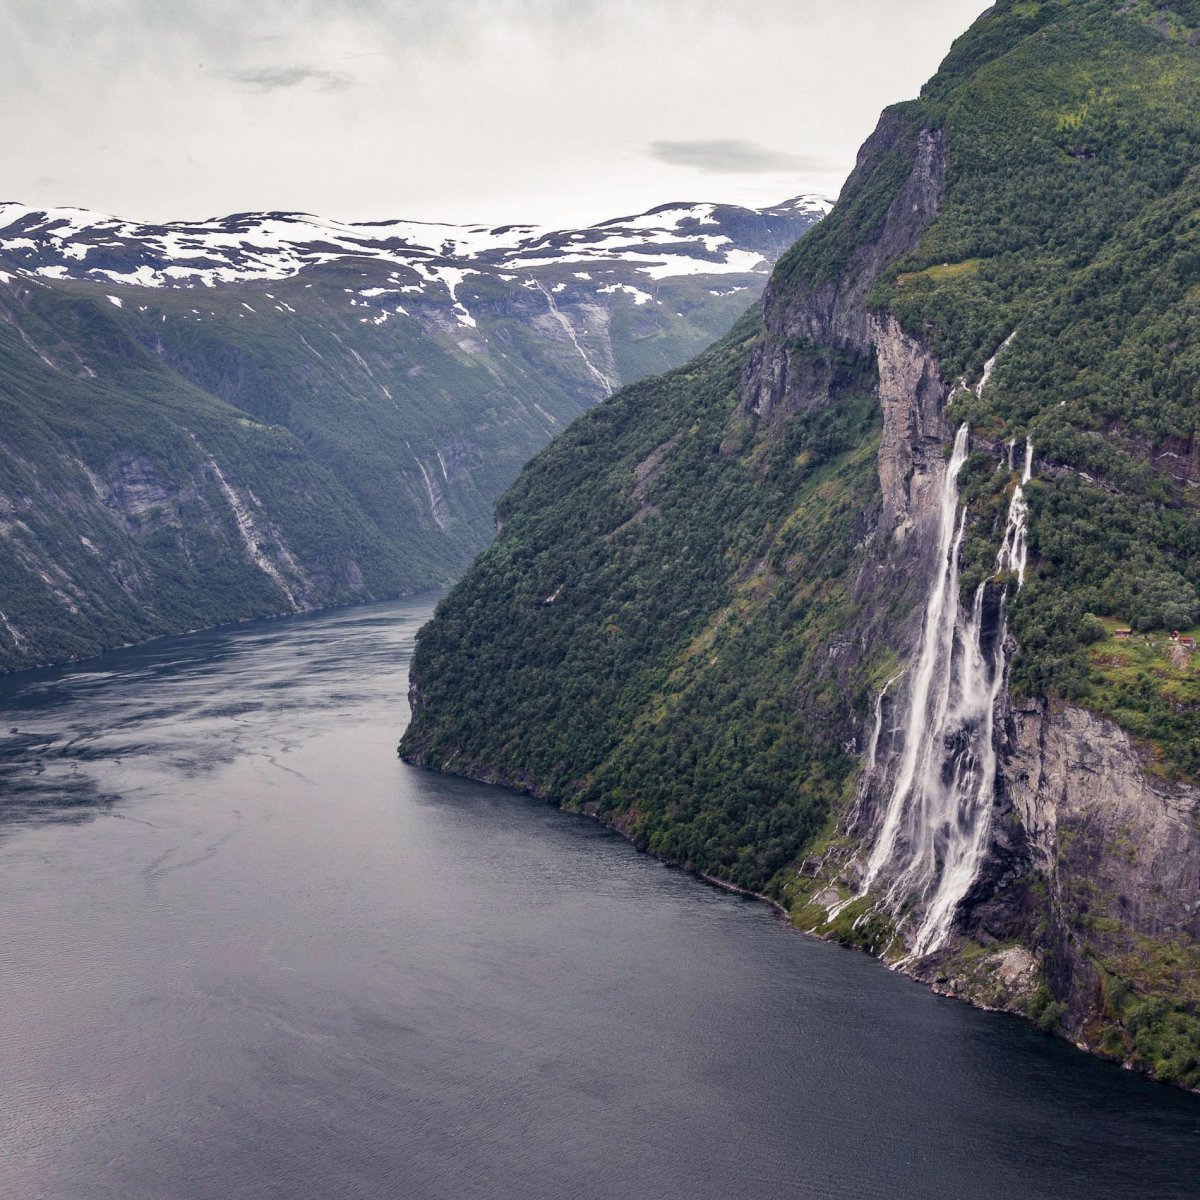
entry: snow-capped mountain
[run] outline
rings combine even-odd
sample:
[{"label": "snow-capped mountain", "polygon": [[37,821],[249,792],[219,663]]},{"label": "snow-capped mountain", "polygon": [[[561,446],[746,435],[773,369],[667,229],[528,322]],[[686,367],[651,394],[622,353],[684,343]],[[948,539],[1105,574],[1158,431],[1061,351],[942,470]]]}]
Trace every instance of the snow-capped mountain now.
[{"label": "snow-capped mountain", "polygon": [[421,282],[405,282],[411,289],[429,281],[453,285],[454,274],[519,274],[568,265],[602,274],[616,266],[630,266],[649,282],[684,275],[765,274],[780,240],[791,240],[798,221],[811,223],[827,213],[830,202],[814,197],[800,197],[761,211],[719,204],[672,204],[582,229],[556,230],[528,225],[464,226],[405,221],[346,223],[295,213],[247,213],[206,221],[144,225],[76,208],[37,209],[15,203],[0,203],[0,256],[16,268],[46,278],[88,280],[139,286],[207,286],[279,280],[340,260],[367,260],[416,274]]},{"label": "snow-capped mountain", "polygon": [[438,225],[406,221],[348,224],[289,213],[243,214],[210,221],[145,225],[75,209],[0,204],[0,666],[28,665],[178,629],[413,590],[452,577],[490,539],[495,501],[526,461],[578,415],[625,384],[680,365],[727,331],[762,291],[775,259],[825,213],[827,203],[802,197],[762,211],[717,204],[671,204],[583,229]]}]

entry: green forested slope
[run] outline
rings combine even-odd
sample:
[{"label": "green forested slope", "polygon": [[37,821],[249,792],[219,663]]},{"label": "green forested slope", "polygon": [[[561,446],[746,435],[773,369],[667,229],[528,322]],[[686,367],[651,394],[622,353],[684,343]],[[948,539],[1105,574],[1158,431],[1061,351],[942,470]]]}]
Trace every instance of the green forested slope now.
[{"label": "green forested slope", "polygon": [[[1092,666],[1088,651],[1107,615],[1148,628],[1194,621],[1200,580],[1199,457],[1193,453],[1198,379],[1197,148],[1200,144],[1198,6],[1088,0],[1002,1],[959,41],[920,98],[888,112],[882,138],[827,220],[778,263],[767,298],[765,335],[751,327],[675,374],[629,389],[583,419],[529,467],[501,504],[504,531],[423,631],[415,663],[416,713],[401,752],[427,765],[518,782],[614,819],[641,844],[705,871],[761,889],[845,799],[857,762],[851,728],[893,663],[886,638],[858,647],[856,582],[877,501],[872,362],[854,351],[833,289],[873,254],[882,258],[867,307],[894,316],[935,352],[945,378],[978,379],[985,361],[1016,331],[984,396],[959,392],[948,418],[970,419],[979,447],[962,479],[971,517],[963,586],[972,589],[995,554],[1008,497],[995,471],[995,443],[1032,436],[1040,468],[1031,489],[1033,575],[1012,607],[1016,690],[1078,699],[1155,734],[1164,770],[1196,773],[1200,711],[1179,705],[1153,673],[1120,688]],[[922,131],[944,148],[945,184],[938,214],[912,251],[886,255],[887,215],[910,176]],[[742,373],[771,339],[784,346],[791,375],[820,381],[821,401],[760,418],[746,405]],[[909,619],[917,596],[900,588],[891,599],[896,623]],[[825,341],[804,332],[825,321]]]},{"label": "green forested slope", "polygon": [[421,704],[405,749],[447,769],[522,783],[618,821],[641,843],[665,855],[758,888],[816,832],[830,794],[838,794],[854,765],[829,728],[835,705],[819,693],[796,694],[796,681],[811,674],[843,612],[856,523],[872,489],[877,441],[867,365],[847,363],[837,387],[841,402],[777,440],[758,437],[752,425],[730,432],[747,345],[758,333],[753,313],[731,335],[685,369],[627,390],[572,427],[527,469],[499,507],[503,533],[441,607],[421,638],[415,677]]}]

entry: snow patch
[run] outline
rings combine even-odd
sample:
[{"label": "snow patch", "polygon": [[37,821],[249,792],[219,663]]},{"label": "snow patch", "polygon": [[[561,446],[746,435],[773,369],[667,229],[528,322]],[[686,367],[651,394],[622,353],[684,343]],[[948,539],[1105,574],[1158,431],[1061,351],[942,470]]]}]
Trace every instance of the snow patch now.
[{"label": "snow patch", "polygon": [[650,302],[653,298],[650,294],[631,285],[619,283],[604,286],[597,289],[598,294],[626,293],[632,296],[635,305],[643,305]]},{"label": "snow patch", "polygon": [[[79,209],[38,209],[12,203],[0,205],[0,250],[18,255],[17,265],[33,274],[51,278],[94,278],[132,286],[213,286],[290,278],[311,267],[348,259],[383,262],[418,272],[427,282],[442,281],[454,292],[463,273],[480,268],[515,279],[523,271],[575,263],[639,264],[653,277],[759,270],[764,257],[733,248],[729,237],[719,232],[722,218],[714,204],[675,205],[579,230],[555,230],[529,225],[451,225],[411,221],[339,222],[301,213],[240,214],[215,220],[145,225]],[[763,212],[823,215],[830,202],[802,196]],[[109,262],[129,260],[122,269],[86,267],[98,247]],[[456,311],[462,324],[471,324],[470,313]],[[573,274],[587,280],[592,274],[583,269]]]},{"label": "snow patch", "polygon": [[741,249],[734,249],[727,252],[723,260],[716,263],[706,260],[683,257],[675,257],[657,265],[640,268],[643,273],[656,280],[685,275],[735,273],[751,273],[766,265],[765,256],[760,253]]}]

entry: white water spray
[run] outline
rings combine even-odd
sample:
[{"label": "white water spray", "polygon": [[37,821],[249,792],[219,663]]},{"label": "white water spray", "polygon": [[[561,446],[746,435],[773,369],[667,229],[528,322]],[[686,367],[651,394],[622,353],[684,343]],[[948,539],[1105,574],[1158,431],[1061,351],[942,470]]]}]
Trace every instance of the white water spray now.
[{"label": "white water spray", "polygon": [[[884,716],[883,704],[888,691],[905,673],[905,668],[890,676],[876,695],[872,731],[868,741],[864,773],[859,785],[854,816],[851,823],[857,820],[859,810],[869,793],[875,778],[878,751]],[[854,893],[832,905],[827,911],[827,920],[832,921],[847,907],[864,893]]]},{"label": "white water spray", "polygon": [[[943,483],[938,518],[938,567],[928,596],[921,638],[907,693],[902,745],[881,827],[869,859],[860,895],[885,881],[884,902],[893,913],[915,911],[920,921],[912,942],[912,958],[937,950],[949,935],[956,909],[974,882],[987,847],[996,774],[994,707],[1004,677],[1005,595],[1002,591],[992,621],[985,610],[987,580],[977,588],[969,614],[959,604],[959,556],[967,515],[959,510],[958,476],[969,451],[969,430],[964,423],[958,430]],[[1028,507],[1022,490],[1032,471],[1032,444],[1027,442],[1023,476],[1010,501],[1004,538],[997,557],[996,572],[1016,574],[1018,589],[1023,582],[1027,559],[1026,526]],[[868,751],[868,777],[875,776],[879,718]],[[882,691],[875,710],[881,713]]]},{"label": "white water spray", "polygon": [[981,396],[985,388],[989,382],[1000,357],[1016,335],[1015,329],[997,349],[995,353],[985,362],[980,380],[974,389],[976,396]]},{"label": "white water spray", "polygon": [[872,774],[876,766],[878,747],[882,728],[883,714],[883,702],[889,689],[904,673],[903,668],[888,679],[878,693],[875,699],[873,729],[868,744],[866,760],[866,773],[868,777]]},{"label": "white water spray", "polygon": [[[1025,457],[1021,479],[1012,496],[1008,512],[1005,532],[997,560],[997,571],[1016,574],[1018,592],[1023,585],[1028,556],[1027,539],[1028,504],[1024,494],[1024,488],[1031,478],[1033,450],[1032,440],[1026,440]],[[1010,442],[1010,466],[1011,470],[1012,447]]]}]

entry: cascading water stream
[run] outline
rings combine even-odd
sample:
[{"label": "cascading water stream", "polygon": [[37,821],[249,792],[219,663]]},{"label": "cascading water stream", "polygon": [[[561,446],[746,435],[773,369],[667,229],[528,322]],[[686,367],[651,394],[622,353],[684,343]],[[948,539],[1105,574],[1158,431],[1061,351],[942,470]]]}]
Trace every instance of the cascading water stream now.
[{"label": "cascading water stream", "polygon": [[[986,610],[987,580],[977,588],[969,613],[959,604],[959,556],[967,515],[959,510],[958,476],[969,452],[969,430],[965,423],[958,429],[942,487],[938,520],[938,568],[928,596],[920,643],[907,690],[902,745],[881,827],[868,861],[860,895],[885,880],[884,902],[894,914],[915,910],[921,918],[912,942],[911,958],[938,950],[950,932],[955,911],[976,878],[987,845],[997,764],[994,742],[994,708],[1004,676],[1005,591],[1001,591],[992,620]],[[1032,472],[1032,444],[1027,442],[1023,474],[1010,500],[1004,536],[996,560],[996,574],[1014,574],[1021,588],[1027,563],[1027,505],[1023,490]],[[877,722],[869,749],[868,776],[874,776],[883,692],[877,703]]]},{"label": "cascading water stream", "polygon": [[991,358],[985,362],[980,380],[974,389],[975,395],[980,397],[989,382],[1001,356],[1016,335],[1015,329],[998,348]]},{"label": "cascading water stream", "polygon": [[937,695],[930,695],[936,677],[949,683],[949,662],[956,620],[956,601],[951,593],[957,590],[958,551],[963,527],[962,520],[956,521],[958,506],[957,477],[968,455],[968,426],[964,423],[958,431],[943,485],[939,511],[937,571],[929,594],[916,665],[910,679],[904,748],[890,802],[867,867],[863,890],[869,890],[885,865],[891,861],[909,799],[923,762],[930,753],[930,727],[941,723],[931,719],[930,709],[943,709],[949,691],[939,688]]},{"label": "cascading water stream", "polygon": [[[997,561],[997,571],[1016,574],[1018,592],[1023,585],[1027,559],[1027,527],[1028,505],[1024,495],[1024,488],[1031,478],[1033,449],[1032,440],[1027,440],[1022,475],[1010,501],[1005,531]],[[1011,466],[1011,450],[1010,446],[1010,470]]]},{"label": "cascading water stream", "polygon": [[888,679],[878,693],[875,701],[873,726],[866,757],[866,773],[868,777],[873,773],[876,766],[879,740],[881,735],[883,718],[883,702],[889,689],[904,673],[903,668]]},{"label": "cascading water stream", "polygon": [[[890,687],[906,673],[903,668],[887,679],[875,698],[872,732],[869,739],[865,759],[865,769],[858,791],[855,812],[852,822],[856,820],[861,806],[869,794],[875,778],[879,742],[881,737],[884,714],[883,704]],[[849,896],[831,906],[827,913],[828,920],[832,921],[862,894],[861,892]]]}]

